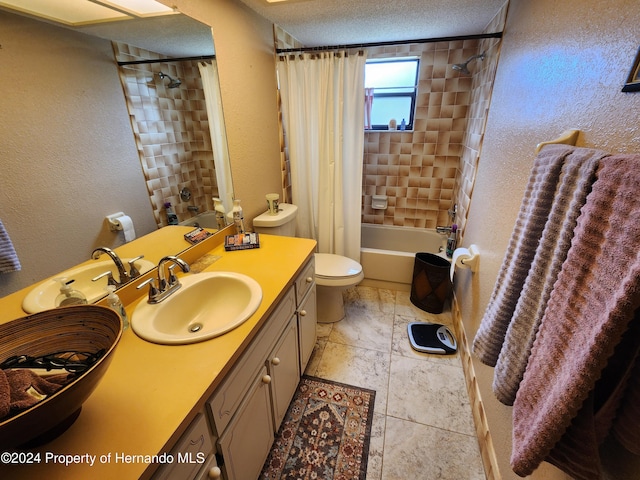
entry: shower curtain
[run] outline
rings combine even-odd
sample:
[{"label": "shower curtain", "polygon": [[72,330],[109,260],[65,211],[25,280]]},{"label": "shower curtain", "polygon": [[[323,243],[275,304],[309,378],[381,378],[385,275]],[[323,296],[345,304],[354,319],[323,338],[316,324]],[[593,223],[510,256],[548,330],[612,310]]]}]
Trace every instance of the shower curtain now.
[{"label": "shower curtain", "polygon": [[198,65],[203,85],[207,113],[209,121],[209,127],[210,131],[219,196],[227,212],[231,211],[233,204],[233,192],[229,158],[228,153],[225,124],[224,119],[218,78],[218,74],[216,61],[213,59],[211,64],[200,62]]},{"label": "shower curtain", "polygon": [[340,51],[280,57],[277,67],[282,106],[283,122],[287,140],[291,167],[292,201],[298,208],[297,227],[299,236],[317,239],[319,252],[343,255],[359,261],[360,254],[363,151],[364,147],[364,69],[366,57],[363,51],[355,55]]}]

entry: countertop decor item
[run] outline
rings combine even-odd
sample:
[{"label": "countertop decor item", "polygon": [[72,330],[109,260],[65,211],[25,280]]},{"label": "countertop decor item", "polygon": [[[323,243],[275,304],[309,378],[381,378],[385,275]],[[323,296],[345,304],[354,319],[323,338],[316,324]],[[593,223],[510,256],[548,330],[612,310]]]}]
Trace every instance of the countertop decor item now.
[{"label": "countertop decor item", "polygon": [[[49,374],[69,374],[68,380],[54,393],[46,396],[29,408],[11,411],[0,420],[0,450],[18,447],[33,447],[47,442],[63,433],[79,416],[82,405],[94,390],[108,368],[114,351],[122,335],[123,325],[120,316],[109,308],[93,305],[79,305],[48,310],[8,322],[0,325],[0,362],[3,366],[2,374],[9,373],[17,366],[22,372],[27,367],[41,369],[32,371]],[[9,394],[7,385],[0,385],[0,399]]]}]

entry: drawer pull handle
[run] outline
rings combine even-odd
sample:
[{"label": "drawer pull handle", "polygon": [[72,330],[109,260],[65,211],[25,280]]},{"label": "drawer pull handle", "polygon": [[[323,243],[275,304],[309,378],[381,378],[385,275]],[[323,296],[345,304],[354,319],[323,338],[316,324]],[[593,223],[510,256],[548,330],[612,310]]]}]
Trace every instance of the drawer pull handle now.
[{"label": "drawer pull handle", "polygon": [[266,384],[270,384],[272,379],[271,380],[271,376],[267,375],[264,375],[262,378],[262,383]]},{"label": "drawer pull handle", "polygon": [[306,310],[300,310],[300,312],[299,312],[302,317],[303,315],[303,317],[307,315],[307,314]]},{"label": "drawer pull handle", "polygon": [[313,278],[311,277],[307,277],[306,280],[307,283],[311,283],[313,282]]},{"label": "drawer pull handle", "polygon": [[208,472],[208,478],[213,479],[217,479],[221,478],[221,469],[217,466],[213,466]]},{"label": "drawer pull handle", "polygon": [[271,362],[274,365],[279,365],[281,361],[280,360],[278,357],[274,357]]}]

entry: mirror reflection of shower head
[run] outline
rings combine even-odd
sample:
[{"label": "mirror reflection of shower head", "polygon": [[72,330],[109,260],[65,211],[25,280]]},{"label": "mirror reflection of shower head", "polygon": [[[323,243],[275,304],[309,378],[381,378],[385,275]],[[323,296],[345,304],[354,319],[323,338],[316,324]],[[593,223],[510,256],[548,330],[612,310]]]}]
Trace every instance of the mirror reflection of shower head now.
[{"label": "mirror reflection of shower head", "polygon": [[168,88],[176,88],[180,86],[181,85],[181,81],[179,79],[175,79],[164,73],[161,72],[158,74],[163,81],[166,77],[167,78],[169,79]]},{"label": "mirror reflection of shower head", "polygon": [[474,55],[468,59],[463,63],[459,64],[454,64],[452,67],[453,69],[461,72],[462,73],[466,75],[470,75],[471,73],[468,68],[468,64],[473,60],[475,59],[484,60],[485,56],[485,52],[482,52],[484,53],[478,55]]}]

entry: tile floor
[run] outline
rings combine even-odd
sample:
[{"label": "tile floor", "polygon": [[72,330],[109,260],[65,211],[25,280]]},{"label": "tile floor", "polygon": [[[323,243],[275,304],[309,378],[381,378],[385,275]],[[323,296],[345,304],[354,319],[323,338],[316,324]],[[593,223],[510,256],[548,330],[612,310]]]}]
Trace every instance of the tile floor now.
[{"label": "tile floor", "polygon": [[318,324],[318,340],[306,374],[376,390],[374,417],[368,463],[367,480],[480,480],[485,478],[459,355],[432,355],[415,352],[408,342],[407,325],[413,321],[427,321],[451,325],[451,314],[447,312],[437,315],[424,312],[411,304],[408,292],[358,286],[345,292],[346,318],[334,324]]}]

